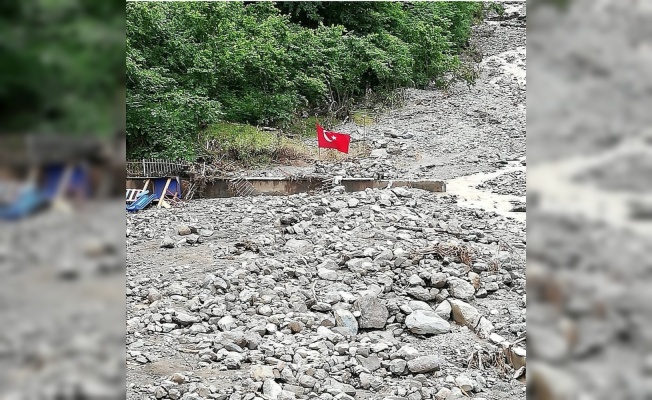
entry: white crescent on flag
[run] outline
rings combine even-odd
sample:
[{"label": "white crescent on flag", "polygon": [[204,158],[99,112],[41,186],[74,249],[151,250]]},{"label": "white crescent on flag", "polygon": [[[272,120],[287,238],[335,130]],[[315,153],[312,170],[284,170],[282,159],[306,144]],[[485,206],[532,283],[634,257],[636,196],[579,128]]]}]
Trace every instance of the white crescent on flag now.
[{"label": "white crescent on flag", "polygon": [[332,136],[331,138],[328,137],[327,133],[328,132],[324,130],[323,133],[324,139],[329,142],[334,142],[332,141],[336,140],[336,136]]}]

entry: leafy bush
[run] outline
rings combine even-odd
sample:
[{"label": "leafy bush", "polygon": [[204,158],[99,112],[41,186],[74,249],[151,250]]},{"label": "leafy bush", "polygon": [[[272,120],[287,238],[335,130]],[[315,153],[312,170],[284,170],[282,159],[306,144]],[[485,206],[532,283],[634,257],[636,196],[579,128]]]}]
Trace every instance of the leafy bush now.
[{"label": "leafy bush", "polygon": [[449,3],[347,2],[211,2],[149,2],[127,4],[127,128],[130,156],[145,156],[194,158],[196,154],[197,135],[203,130],[220,131],[223,125],[213,125],[220,121],[257,125],[293,126],[300,112],[345,110],[355,98],[363,96],[370,91],[387,92],[400,87],[422,87],[433,81],[442,81],[448,72],[458,79],[473,80],[471,75],[462,73],[458,54],[466,46],[474,16],[483,9],[480,3],[453,2]]}]

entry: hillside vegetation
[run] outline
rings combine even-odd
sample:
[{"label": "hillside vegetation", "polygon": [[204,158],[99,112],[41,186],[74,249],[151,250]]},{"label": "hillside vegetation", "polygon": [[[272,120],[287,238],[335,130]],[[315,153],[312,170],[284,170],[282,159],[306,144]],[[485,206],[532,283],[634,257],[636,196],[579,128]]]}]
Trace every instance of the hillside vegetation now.
[{"label": "hillside vegetation", "polygon": [[467,45],[472,24],[482,14],[483,4],[472,2],[228,2],[147,2],[127,4],[127,132],[130,157],[197,158],[205,148],[206,135],[228,138],[237,135],[237,131],[224,134],[234,124],[288,128],[302,115],[342,115],[349,112],[355,101],[370,93],[389,93],[400,87],[424,87],[429,84],[444,85],[456,80],[473,82],[473,71],[459,59]]}]

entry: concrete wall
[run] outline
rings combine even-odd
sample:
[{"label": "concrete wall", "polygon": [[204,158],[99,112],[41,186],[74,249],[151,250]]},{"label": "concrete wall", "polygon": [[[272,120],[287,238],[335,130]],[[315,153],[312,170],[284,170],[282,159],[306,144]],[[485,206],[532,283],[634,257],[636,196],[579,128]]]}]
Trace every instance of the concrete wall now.
[{"label": "concrete wall", "polygon": [[[258,178],[249,178],[245,179],[253,186],[257,194],[272,195],[286,195],[309,192],[320,187],[321,183],[321,179],[309,179],[309,178],[290,180],[285,178],[271,178],[262,177]],[[386,188],[391,181],[368,179],[347,178],[342,180],[341,185],[344,186],[347,192],[363,191],[368,188]],[[392,187],[404,187],[408,186],[433,192],[446,192],[445,182],[441,181],[392,181]],[[229,179],[218,179],[207,185],[203,197],[210,198],[223,198],[234,196],[229,190]],[[126,188],[142,188],[144,183],[144,179],[128,179]]]}]

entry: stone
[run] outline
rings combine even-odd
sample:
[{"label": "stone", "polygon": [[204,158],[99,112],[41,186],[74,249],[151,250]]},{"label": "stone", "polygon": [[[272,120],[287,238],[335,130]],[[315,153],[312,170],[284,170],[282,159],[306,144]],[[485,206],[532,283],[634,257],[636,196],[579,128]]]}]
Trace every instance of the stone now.
[{"label": "stone", "polygon": [[405,318],[405,323],[409,330],[413,333],[425,335],[442,334],[450,332],[450,324],[433,311],[417,310]]},{"label": "stone", "polygon": [[325,383],[325,388],[327,393],[331,394],[336,395],[343,393],[350,396],[356,396],[356,389],[351,385],[344,383],[338,381],[334,379],[328,379]]},{"label": "stone", "polygon": [[399,358],[404,359],[407,361],[414,359],[418,357],[419,357],[420,353],[418,350],[409,345],[405,345],[395,352],[390,355],[390,358],[394,359]]},{"label": "stone", "polygon": [[411,286],[425,286],[425,283],[422,278],[417,275],[418,274],[414,274],[410,276],[408,280],[408,284]]},{"label": "stone", "polygon": [[192,231],[190,227],[186,225],[181,225],[177,227],[177,234],[181,236],[189,235],[193,232]]},{"label": "stone", "polygon": [[278,399],[282,391],[282,387],[272,379],[268,379],[263,382],[262,390],[263,396],[267,399],[274,400]]},{"label": "stone", "polygon": [[526,366],[526,351],[523,347],[513,346],[515,347],[508,348],[504,350],[508,359],[513,367],[516,370],[522,367]]},{"label": "stone", "polygon": [[455,378],[455,383],[462,391],[467,392],[467,393],[472,391],[476,385],[476,382],[469,377],[463,374],[461,374]]},{"label": "stone", "polygon": [[493,333],[489,335],[489,339],[492,343],[497,344],[501,344],[507,341],[505,338],[498,334],[494,333]]},{"label": "stone", "polygon": [[415,300],[413,300],[408,302],[408,306],[412,311],[423,310],[429,311],[433,311],[431,307],[426,302]]},{"label": "stone", "polygon": [[170,378],[171,381],[178,384],[182,384],[186,382],[187,378],[183,375],[179,373],[174,373]]},{"label": "stone", "polygon": [[454,297],[459,299],[468,301],[473,299],[475,293],[475,289],[472,284],[466,281],[459,278],[449,278],[448,281],[448,288],[450,295]]},{"label": "stone", "polygon": [[173,321],[180,325],[185,326],[191,325],[194,323],[200,322],[201,318],[197,316],[190,315],[186,313],[181,312],[177,312],[175,316],[173,317]]},{"label": "stone", "polygon": [[161,399],[167,396],[168,394],[166,390],[162,387],[161,388],[160,386],[156,388],[154,394],[157,399]]},{"label": "stone", "polygon": [[356,208],[359,204],[360,203],[358,199],[354,198],[350,198],[352,199],[349,199],[347,204],[349,208]]},{"label": "stone", "polygon": [[283,390],[279,396],[278,399],[281,400],[292,400],[296,399],[296,395],[295,393],[291,391]]},{"label": "stone", "polygon": [[330,269],[324,268],[320,268],[317,273],[320,278],[323,279],[331,281],[335,281],[338,279],[338,275],[336,271]]},{"label": "stone", "polygon": [[189,293],[188,289],[185,288],[181,283],[175,282],[168,286],[167,293],[170,296],[178,295],[179,296],[187,296]]},{"label": "stone", "polygon": [[260,365],[252,366],[251,373],[251,377],[256,381],[264,381],[268,379],[274,379],[275,375],[274,374],[274,368],[271,366]]},{"label": "stone", "polygon": [[389,314],[387,307],[375,296],[364,296],[356,301],[353,305],[353,310],[360,311],[360,317],[358,323],[360,328],[368,329],[370,328],[381,329],[385,327]]},{"label": "stone", "polygon": [[448,300],[444,300],[439,304],[437,306],[434,311],[434,312],[442,318],[446,320],[448,320],[451,316],[452,308],[450,303]]},{"label": "stone", "polygon": [[285,248],[290,251],[295,253],[302,254],[307,254],[313,252],[313,244],[309,241],[305,240],[293,239],[289,239],[285,244]]},{"label": "stone", "polygon": [[409,190],[402,187],[396,187],[391,189],[392,191],[397,197],[410,198],[412,197],[412,192],[409,191]]},{"label": "stone", "polygon": [[438,400],[445,400],[449,399],[451,392],[451,390],[445,387],[442,387],[435,395],[435,399]]},{"label": "stone", "polygon": [[318,270],[325,269],[333,270],[337,270],[340,269],[340,268],[336,261],[335,261],[331,259],[326,259],[317,266]]},{"label": "stone", "polygon": [[288,327],[291,331],[293,334],[299,333],[303,330],[304,326],[304,324],[298,321],[292,321],[288,323]]},{"label": "stone", "polygon": [[348,205],[346,202],[339,200],[330,204],[330,209],[335,212],[337,212],[348,207]]},{"label": "stone", "polygon": [[410,372],[416,374],[426,373],[439,370],[440,368],[440,362],[438,357],[433,355],[428,356],[422,356],[414,359],[407,362],[407,366]]},{"label": "stone", "polygon": [[474,330],[478,323],[479,323],[480,315],[479,311],[474,307],[469,304],[457,299],[450,299],[449,301],[451,305],[452,311],[453,320],[457,323],[461,325],[466,326],[473,330]]},{"label": "stone", "polygon": [[154,302],[162,299],[162,295],[161,294],[158,290],[154,288],[150,288],[148,291],[148,295],[147,298],[150,303],[152,303]]},{"label": "stone", "polygon": [[415,286],[417,287],[409,287],[406,291],[406,293],[412,297],[422,301],[428,301],[433,300],[434,297],[429,289],[419,286]]},{"label": "stone", "polygon": [[233,329],[237,326],[235,318],[229,315],[222,317],[217,323],[218,327],[223,331],[229,331]]},{"label": "stone", "polygon": [[481,317],[476,329],[476,333],[481,337],[486,339],[487,338],[491,335],[494,330],[495,329],[493,324],[488,320],[484,317]]},{"label": "stone", "polygon": [[389,367],[390,372],[395,375],[402,375],[405,373],[407,366],[407,361],[406,361],[402,359],[395,359],[390,362]]},{"label": "stone", "polygon": [[174,240],[168,236],[165,236],[162,241],[160,247],[163,248],[174,248],[176,244],[175,240]]},{"label": "stone", "polygon": [[302,387],[307,388],[313,388],[317,382],[317,381],[314,377],[304,374],[299,379],[299,383]]},{"label": "stone", "polygon": [[359,326],[357,320],[350,311],[342,309],[336,309],[334,313],[336,324],[337,326],[345,328],[350,331],[352,335],[357,335]]},{"label": "stone", "polygon": [[372,372],[378,370],[381,366],[381,362],[379,358],[374,354],[373,354],[368,357],[358,356],[356,358],[359,363],[365,368]]},{"label": "stone", "polygon": [[394,257],[394,255],[392,251],[388,249],[381,251],[374,259],[374,263],[379,263],[391,261]]},{"label": "stone", "polygon": [[271,316],[273,312],[272,308],[268,305],[261,305],[258,309],[257,311],[259,315],[267,316]]},{"label": "stone", "polygon": [[440,273],[433,273],[430,277],[430,285],[436,288],[442,288],[447,284],[448,276],[447,274],[439,272]]}]

